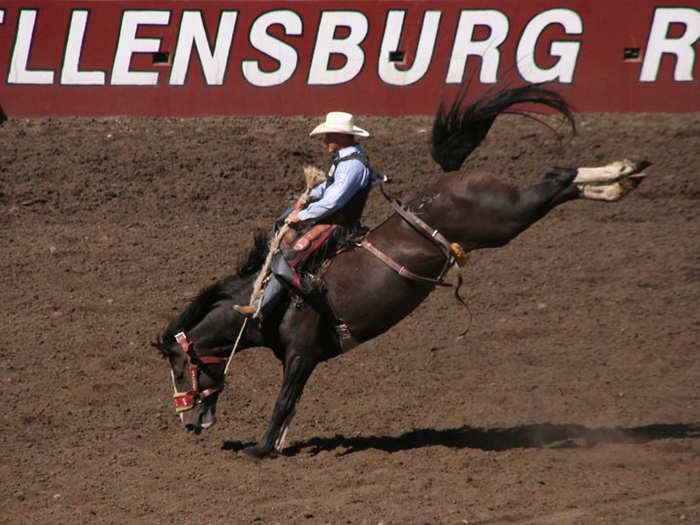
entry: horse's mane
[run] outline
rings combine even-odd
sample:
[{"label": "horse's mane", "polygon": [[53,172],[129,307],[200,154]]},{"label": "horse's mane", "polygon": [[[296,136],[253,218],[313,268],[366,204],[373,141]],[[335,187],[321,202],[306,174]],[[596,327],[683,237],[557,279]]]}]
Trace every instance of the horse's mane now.
[{"label": "horse's mane", "polygon": [[482,142],[499,113],[514,114],[534,118],[549,128],[547,124],[519,109],[512,109],[512,106],[524,103],[546,106],[561,114],[570,125],[574,133],[576,128],[572,109],[561,95],[538,84],[525,85],[517,88],[502,88],[494,94],[488,92],[470,104],[464,107],[469,84],[465,84],[461,89],[449,108],[441,101],[434,119],[431,140],[431,156],[441,167],[446,172],[459,170],[466,159],[477,146]]},{"label": "horse's mane", "polygon": [[215,303],[221,300],[231,299],[233,294],[252,276],[256,274],[262,267],[268,251],[268,236],[261,232],[255,232],[253,245],[244,261],[239,263],[235,274],[230,275],[201,290],[182,313],[171,322],[156,342],[151,344],[156,347],[166,356],[168,352],[168,346],[175,342],[174,335],[181,331],[187,331],[201,321]]},{"label": "horse's mane", "polygon": [[241,279],[247,278],[254,274],[257,274],[264,264],[269,248],[268,241],[268,237],[263,231],[259,231],[254,234],[253,247],[249,250],[246,261],[238,264],[236,272],[236,276]]}]

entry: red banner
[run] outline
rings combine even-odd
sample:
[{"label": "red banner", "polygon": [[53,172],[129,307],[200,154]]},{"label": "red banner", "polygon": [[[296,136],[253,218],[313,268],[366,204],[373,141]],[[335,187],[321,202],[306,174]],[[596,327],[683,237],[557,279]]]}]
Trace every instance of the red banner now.
[{"label": "red banner", "polygon": [[398,115],[432,113],[440,96],[451,95],[467,80],[474,95],[496,86],[549,81],[581,112],[688,112],[700,110],[700,90],[697,83],[700,15],[696,2],[625,0],[613,2],[568,2],[503,0],[477,1],[343,1],[237,2],[113,1],[0,1],[0,106],[10,118],[77,115],[170,115],[191,116],[245,114],[317,114],[340,108],[360,114]]}]

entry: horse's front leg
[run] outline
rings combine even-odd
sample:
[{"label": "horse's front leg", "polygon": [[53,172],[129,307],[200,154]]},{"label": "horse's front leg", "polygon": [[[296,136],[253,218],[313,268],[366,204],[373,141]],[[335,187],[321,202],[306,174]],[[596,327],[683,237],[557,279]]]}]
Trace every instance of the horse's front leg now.
[{"label": "horse's front leg", "polygon": [[262,438],[256,445],[245,449],[246,453],[255,457],[260,458],[271,455],[275,450],[281,450],[288,427],[295,413],[296,406],[302,394],[304,386],[314,369],[318,361],[295,352],[288,352],[288,356],[285,360],[284,369],[283,383],[274,408],[270,424]]}]

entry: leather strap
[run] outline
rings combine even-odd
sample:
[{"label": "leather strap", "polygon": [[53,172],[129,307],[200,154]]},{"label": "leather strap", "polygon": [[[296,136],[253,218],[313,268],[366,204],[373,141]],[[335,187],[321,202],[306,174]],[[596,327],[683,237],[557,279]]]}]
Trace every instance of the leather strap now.
[{"label": "leather strap", "polygon": [[213,356],[204,356],[200,357],[195,354],[192,347],[193,346],[184,332],[179,332],[174,336],[176,341],[180,346],[188,359],[188,365],[192,389],[187,392],[176,392],[173,396],[178,413],[192,409],[197,402],[217,392],[221,391],[222,386],[210,387],[200,392],[199,377],[199,363],[206,365],[209,364],[226,364],[229,358]]},{"label": "leather strap", "polygon": [[411,211],[404,207],[399,202],[394,199],[390,199],[389,201],[395,211],[407,222],[418,229],[441,247],[446,254],[451,254],[451,248],[450,243],[438,230],[431,227]]},{"label": "leather strap", "polygon": [[369,159],[368,155],[360,151],[357,151],[349,155],[342,157],[337,157],[332,160],[332,164],[335,166],[342,162],[350,160],[355,159],[359,160],[365,167],[369,167]]},{"label": "leather strap", "polygon": [[446,273],[455,262],[450,242],[436,229],[431,227],[407,208],[398,200],[389,196],[384,190],[383,186],[380,186],[381,193],[391,205],[394,210],[411,226],[435,244],[442,252],[445,259],[445,263],[442,270],[436,280],[442,281]]},{"label": "leather strap", "polygon": [[385,264],[400,275],[405,278],[428,284],[450,287],[454,285],[450,283],[446,283],[440,279],[437,279],[421,276],[410,271],[405,266],[401,265],[389,256],[377,248],[369,241],[365,239],[361,245],[371,253],[381,260]]}]

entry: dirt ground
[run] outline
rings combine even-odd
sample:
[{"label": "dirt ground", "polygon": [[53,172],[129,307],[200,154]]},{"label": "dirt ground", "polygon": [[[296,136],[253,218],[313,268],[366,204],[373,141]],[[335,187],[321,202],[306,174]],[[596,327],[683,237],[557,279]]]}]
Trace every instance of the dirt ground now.
[{"label": "dirt ground", "polygon": [[[133,118],[9,121],[0,126],[0,223],[3,338],[0,344],[0,377],[4,402],[0,417],[0,522],[13,523],[635,523],[699,523],[700,511],[700,115],[581,115],[578,137],[562,145],[534,122],[509,116],[499,121],[465,167],[486,168],[521,186],[536,181],[545,167],[599,165],[628,156],[645,157],[654,162],[642,187],[617,204],[577,201],[560,207],[504,248],[474,253],[463,271],[473,321],[466,337],[455,339],[469,318],[447,290],[439,290],[392,331],[320,366],[311,378],[281,457],[253,462],[240,450],[262,435],[280,384],[280,367],[268,349],[252,349],[237,356],[228,387],[219,401],[219,424],[197,437],[186,435],[174,413],[167,365],[148,344],[200,288],[232,272],[250,245],[253,230],[268,227],[289,198],[302,191],[302,164],[327,165],[323,146],[306,137],[316,118],[137,119]],[[394,118],[358,118],[375,136],[365,141],[374,165],[394,178],[390,192],[405,200],[439,172],[428,155],[429,117]],[[389,210],[377,193],[370,200],[365,223],[376,226]]]}]

